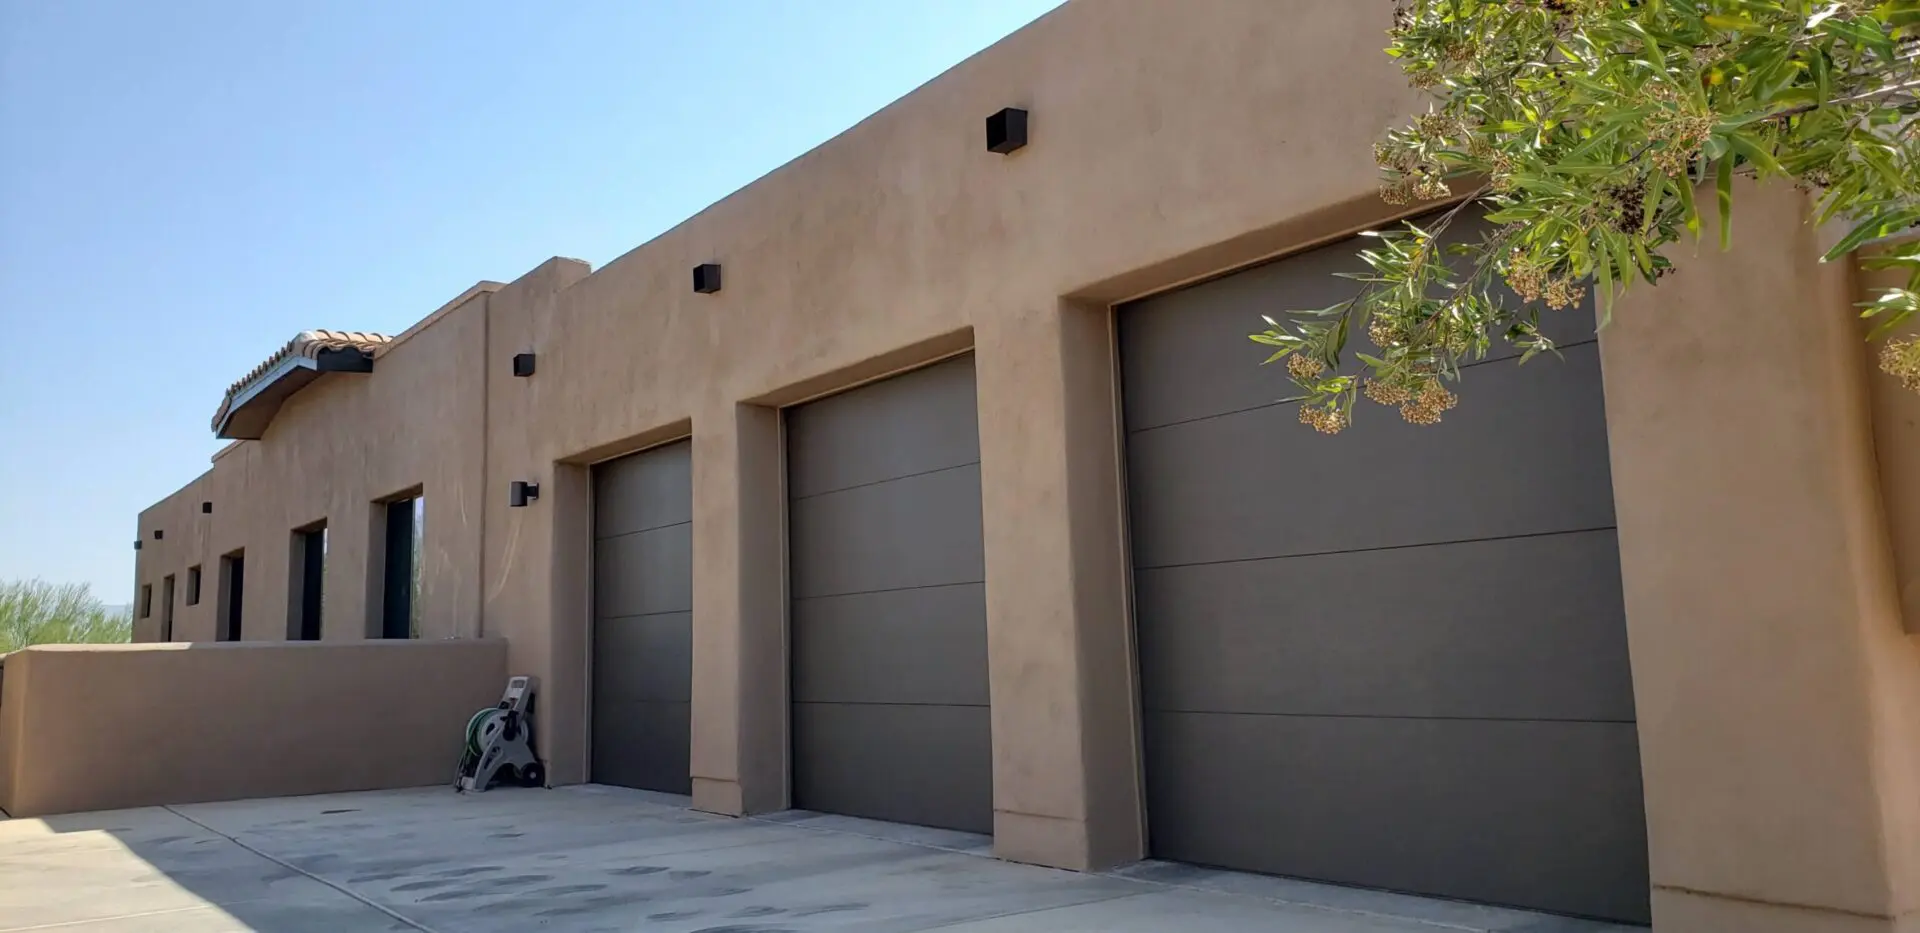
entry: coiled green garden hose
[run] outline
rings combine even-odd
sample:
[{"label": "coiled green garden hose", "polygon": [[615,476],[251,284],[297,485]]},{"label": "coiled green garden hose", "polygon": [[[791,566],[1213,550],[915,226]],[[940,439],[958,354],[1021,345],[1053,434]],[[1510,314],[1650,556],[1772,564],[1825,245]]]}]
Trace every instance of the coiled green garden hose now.
[{"label": "coiled green garden hose", "polygon": [[481,750],[485,727],[496,715],[505,712],[497,707],[489,707],[476,712],[470,720],[466,730],[466,750],[468,754],[477,758],[481,754]]}]

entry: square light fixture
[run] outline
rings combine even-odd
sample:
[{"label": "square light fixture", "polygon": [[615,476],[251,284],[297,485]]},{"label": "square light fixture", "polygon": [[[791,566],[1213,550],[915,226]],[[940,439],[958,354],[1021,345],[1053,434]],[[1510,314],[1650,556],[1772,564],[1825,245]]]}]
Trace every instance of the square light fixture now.
[{"label": "square light fixture", "polygon": [[721,288],[721,265],[714,263],[704,263],[694,267],[693,274],[694,289],[697,293],[708,294],[718,292]]},{"label": "square light fixture", "polygon": [[154,540],[159,540],[163,539],[164,533],[162,529],[155,529],[152,536]]},{"label": "square light fixture", "polygon": [[1008,154],[1026,146],[1028,142],[1028,111],[1016,108],[1005,108],[988,117],[986,121],[987,147],[990,151],[1001,154]]},{"label": "square light fixture", "polygon": [[143,542],[137,539],[133,543],[133,549],[137,551],[141,550]]},{"label": "square light fixture", "polygon": [[213,511],[213,505],[211,501],[202,501],[200,510],[202,514],[211,514]]},{"label": "square light fixture", "polygon": [[535,354],[527,352],[515,354],[512,360],[512,374],[516,377],[529,377],[535,373]]},{"label": "square light fixture", "polygon": [[530,501],[537,499],[539,495],[539,486],[537,482],[511,481],[510,486],[509,506],[516,508],[528,506]]}]

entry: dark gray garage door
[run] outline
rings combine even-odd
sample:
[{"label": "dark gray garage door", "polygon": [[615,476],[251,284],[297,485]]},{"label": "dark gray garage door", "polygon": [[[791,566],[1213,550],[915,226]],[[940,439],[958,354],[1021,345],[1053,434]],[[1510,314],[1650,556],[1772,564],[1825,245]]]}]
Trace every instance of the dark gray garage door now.
[{"label": "dark gray garage door", "polygon": [[1284,374],[1245,338],[1265,312],[1330,306],[1352,295],[1353,283],[1331,274],[1363,268],[1348,242],[1120,309],[1151,848],[1161,858],[1644,923],[1649,895],[1644,819],[1599,366],[1589,311],[1562,312],[1550,326],[1568,336],[1564,360],[1487,362],[1467,369],[1459,406],[1435,427],[1407,426],[1395,411],[1362,400],[1357,424],[1333,438],[1299,425]]},{"label": "dark gray garage door", "polygon": [[689,760],[691,649],[691,444],[680,441],[594,467],[595,611],[592,652],[592,781],[676,793],[690,793]]},{"label": "dark gray garage door", "polygon": [[792,692],[793,798],[799,808],[979,832],[992,832],[992,803],[978,439],[973,364],[969,355],[795,408],[788,413]]}]

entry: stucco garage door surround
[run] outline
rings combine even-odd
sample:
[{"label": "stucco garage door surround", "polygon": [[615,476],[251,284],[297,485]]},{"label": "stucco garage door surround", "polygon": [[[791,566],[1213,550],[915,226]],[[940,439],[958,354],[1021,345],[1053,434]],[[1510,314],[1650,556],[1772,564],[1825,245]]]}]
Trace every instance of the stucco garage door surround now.
[{"label": "stucco garage door surround", "polygon": [[689,793],[691,665],[691,443],[683,441],[602,463],[594,468],[594,628],[592,638],[592,698],[591,779],[597,782],[675,793]]},{"label": "stucco garage door surround", "polygon": [[973,360],[969,354],[788,410],[787,414],[791,613],[793,802],[795,807],[985,833],[993,827],[978,430]]},{"label": "stucco garage door surround", "polygon": [[1474,366],[1461,387],[1461,405],[1439,427],[1417,428],[1367,401],[1356,425],[1329,439],[1296,424],[1296,407],[1274,401],[1290,387],[1244,336],[1264,312],[1331,305],[1352,296],[1353,283],[1332,273],[1362,269],[1351,241],[1121,308],[1119,312],[1151,847],[1162,858],[1636,922],[1648,920],[1647,848],[1599,365],[1590,310],[1556,315],[1565,358]]}]

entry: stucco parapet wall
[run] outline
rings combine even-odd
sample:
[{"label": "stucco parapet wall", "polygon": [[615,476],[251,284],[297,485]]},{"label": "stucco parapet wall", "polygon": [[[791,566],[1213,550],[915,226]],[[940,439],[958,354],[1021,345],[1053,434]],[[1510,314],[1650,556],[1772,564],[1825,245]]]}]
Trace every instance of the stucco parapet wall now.
[{"label": "stucco parapet wall", "polygon": [[506,679],[508,643],[500,639],[458,639],[34,646],[7,655],[0,691],[0,808],[15,817],[106,809],[427,785],[449,780],[456,763],[463,726],[473,711],[496,702]]},{"label": "stucco parapet wall", "polygon": [[393,349],[437,322],[471,300],[499,291],[506,284],[497,281],[481,280],[389,340],[375,350],[376,358],[384,356]]}]

